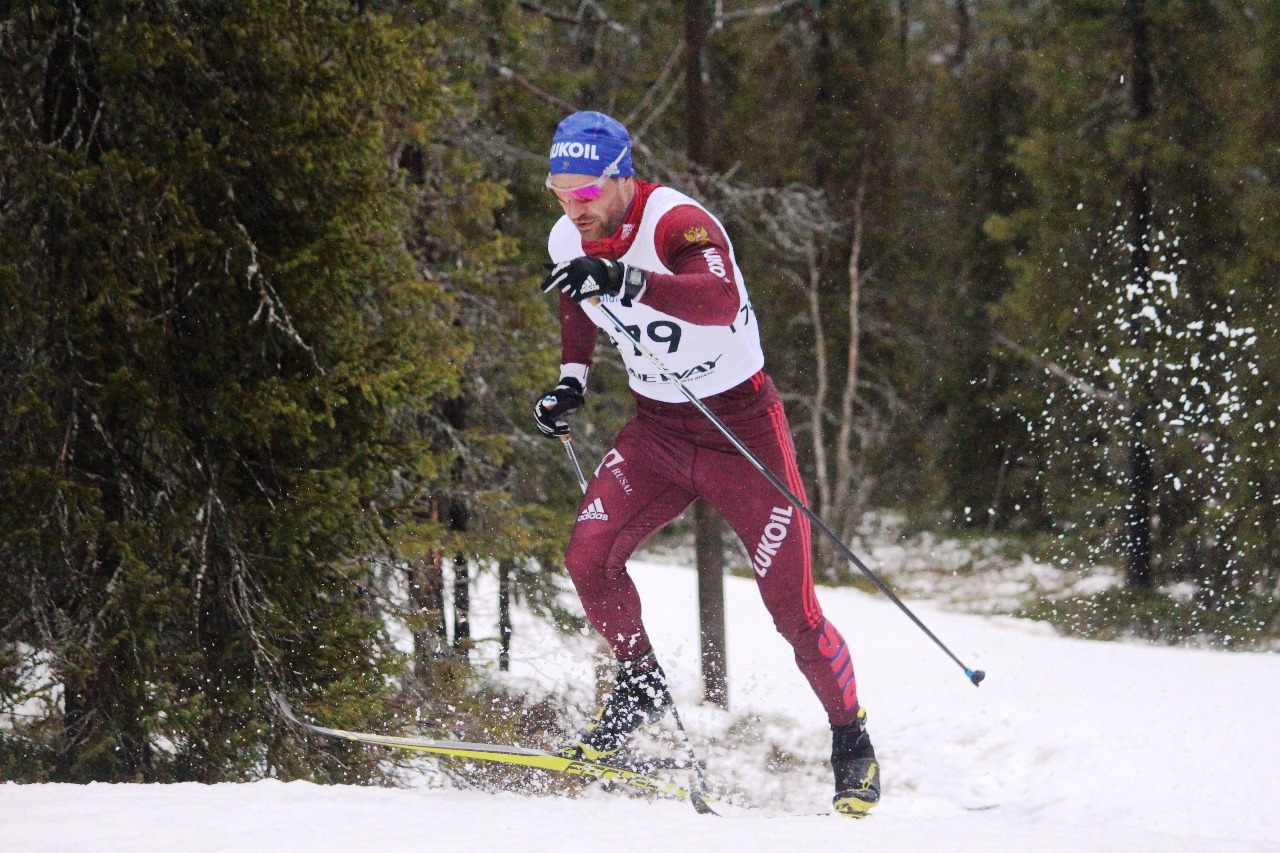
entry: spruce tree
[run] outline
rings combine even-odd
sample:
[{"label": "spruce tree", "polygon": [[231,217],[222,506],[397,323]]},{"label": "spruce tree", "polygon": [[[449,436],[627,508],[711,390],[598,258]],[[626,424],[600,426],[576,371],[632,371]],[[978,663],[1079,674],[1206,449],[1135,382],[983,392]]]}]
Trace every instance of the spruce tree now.
[{"label": "spruce tree", "polygon": [[[1030,452],[1026,470],[1037,474],[1046,508],[1065,541],[1090,546],[1089,561],[1127,561],[1132,587],[1188,578],[1211,590],[1215,576],[1239,574],[1241,561],[1252,562],[1221,510],[1242,491],[1237,462],[1257,455],[1231,436],[1237,422],[1259,413],[1247,379],[1262,364],[1255,324],[1241,315],[1256,298],[1257,284],[1242,288],[1222,274],[1251,249],[1240,240],[1242,221],[1230,204],[1238,167],[1222,155],[1246,130],[1234,91],[1255,72],[1241,64],[1253,25],[1229,3],[1132,3],[1109,6],[1083,2],[1041,7],[1031,15],[1024,53],[1032,102],[1030,129],[1019,142],[1014,161],[1031,188],[1016,212],[990,220],[989,231],[1012,246],[1015,286],[1001,303],[1001,331],[1025,367],[1017,403],[1039,446]],[[1134,563],[1149,549],[1150,564]]]},{"label": "spruce tree", "polygon": [[[399,662],[369,594],[369,557],[395,541],[408,504],[395,481],[438,477],[447,459],[403,425],[405,416],[455,395],[470,331],[450,326],[449,298],[408,251],[417,195],[390,156],[402,144],[429,147],[455,106],[441,75],[433,25],[401,23],[346,2],[32,4],[0,21],[0,286],[6,306],[0,350],[0,490],[0,609],[3,701],[28,709],[0,746],[16,777],[70,780],[220,780],[275,774],[358,780],[374,773],[374,758],[344,747],[313,749],[301,744],[273,711],[269,691],[284,690],[339,725],[369,725],[379,717]],[[495,203],[481,195],[464,201],[477,211]]]}]

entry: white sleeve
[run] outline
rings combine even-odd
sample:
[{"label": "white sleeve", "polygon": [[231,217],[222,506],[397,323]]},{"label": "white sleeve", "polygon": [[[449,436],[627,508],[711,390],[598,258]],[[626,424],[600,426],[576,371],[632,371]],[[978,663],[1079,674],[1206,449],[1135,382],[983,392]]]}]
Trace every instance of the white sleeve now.
[{"label": "white sleeve", "polygon": [[587,376],[589,372],[589,365],[577,363],[566,363],[561,365],[560,372],[560,378],[570,377],[578,380],[585,392],[587,385]]}]

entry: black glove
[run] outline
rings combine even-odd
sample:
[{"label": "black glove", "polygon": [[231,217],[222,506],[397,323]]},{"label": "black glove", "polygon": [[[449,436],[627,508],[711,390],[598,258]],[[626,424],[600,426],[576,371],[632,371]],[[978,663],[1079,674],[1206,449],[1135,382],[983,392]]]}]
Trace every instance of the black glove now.
[{"label": "black glove", "polygon": [[539,398],[534,407],[534,416],[538,429],[547,437],[561,437],[569,434],[568,424],[559,418],[581,408],[585,401],[582,384],[574,377],[563,377],[555,388]]},{"label": "black glove", "polygon": [[559,289],[575,302],[603,296],[622,296],[622,303],[629,307],[644,289],[646,282],[644,271],[620,262],[587,256],[583,256],[554,265],[540,286],[544,292]]}]

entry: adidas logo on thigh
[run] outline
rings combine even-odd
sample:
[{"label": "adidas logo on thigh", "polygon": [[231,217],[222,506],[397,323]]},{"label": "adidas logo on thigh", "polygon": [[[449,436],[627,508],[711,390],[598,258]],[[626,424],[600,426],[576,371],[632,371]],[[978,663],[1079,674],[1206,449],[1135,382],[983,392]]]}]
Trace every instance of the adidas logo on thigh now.
[{"label": "adidas logo on thigh", "polygon": [[610,516],[605,512],[601,498],[597,498],[583,510],[581,514],[577,517],[577,521],[580,522],[591,520],[608,521]]}]

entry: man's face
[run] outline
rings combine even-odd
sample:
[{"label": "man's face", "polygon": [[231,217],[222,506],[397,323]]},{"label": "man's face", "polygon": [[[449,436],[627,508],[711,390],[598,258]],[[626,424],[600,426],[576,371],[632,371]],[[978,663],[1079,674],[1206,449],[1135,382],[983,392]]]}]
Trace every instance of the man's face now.
[{"label": "man's face", "polygon": [[[634,192],[633,178],[610,178],[604,183],[601,194],[597,198],[584,201],[556,193],[557,201],[578,230],[583,241],[600,240],[612,234],[621,224]],[[596,176],[563,173],[551,176],[551,184],[557,188],[571,189],[595,182]]]}]

